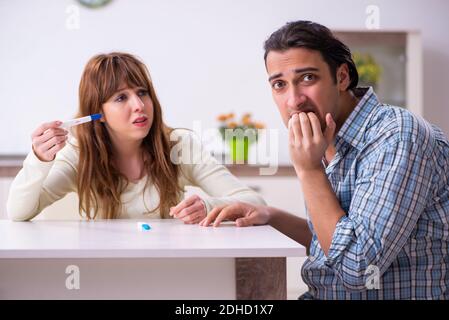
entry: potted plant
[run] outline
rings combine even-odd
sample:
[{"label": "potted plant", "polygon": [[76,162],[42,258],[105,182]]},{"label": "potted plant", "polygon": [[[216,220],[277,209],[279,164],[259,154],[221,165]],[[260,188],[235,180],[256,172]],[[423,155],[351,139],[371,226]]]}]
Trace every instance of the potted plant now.
[{"label": "potted plant", "polygon": [[353,59],[357,69],[359,76],[359,82],[361,86],[371,86],[376,89],[381,76],[382,70],[379,64],[375,60],[371,54],[367,53],[353,52]]},{"label": "potted plant", "polygon": [[265,125],[262,123],[253,121],[251,113],[246,113],[237,121],[234,113],[230,113],[226,114],[221,114],[216,118],[220,122],[219,129],[220,133],[224,141],[228,143],[230,150],[230,156],[234,163],[247,163],[248,159],[249,148],[252,143],[257,141],[259,133],[258,129],[264,129]]}]

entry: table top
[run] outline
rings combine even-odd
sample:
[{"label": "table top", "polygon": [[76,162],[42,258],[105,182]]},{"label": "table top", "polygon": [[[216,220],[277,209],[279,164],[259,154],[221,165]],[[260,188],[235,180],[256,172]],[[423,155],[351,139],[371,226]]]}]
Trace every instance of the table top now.
[{"label": "table top", "polygon": [[[228,222],[218,227],[201,227],[197,225],[188,225],[179,220],[169,219],[146,219],[141,220],[123,219],[114,220],[76,221],[58,221],[42,220],[27,222],[15,222],[7,220],[0,220],[0,258],[171,258],[262,257],[297,257],[307,255],[304,247],[270,226],[237,227],[232,223]],[[147,231],[141,231],[138,227],[138,222],[144,222],[149,224],[151,229]]]}]

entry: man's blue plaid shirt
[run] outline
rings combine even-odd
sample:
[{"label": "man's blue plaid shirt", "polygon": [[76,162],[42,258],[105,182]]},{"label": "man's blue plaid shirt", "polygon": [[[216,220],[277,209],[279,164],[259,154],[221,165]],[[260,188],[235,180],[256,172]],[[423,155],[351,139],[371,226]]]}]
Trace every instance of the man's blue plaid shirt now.
[{"label": "man's blue plaid shirt", "polygon": [[381,104],[372,89],[359,88],[354,91],[361,99],[336,136],[336,155],[326,169],[328,178],[346,215],[337,223],[327,258],[320,246],[310,220],[309,225],[313,235],[309,256],[302,268],[302,276],[310,290],[301,298],[330,299],[449,299],[449,143],[440,129],[404,109]]}]

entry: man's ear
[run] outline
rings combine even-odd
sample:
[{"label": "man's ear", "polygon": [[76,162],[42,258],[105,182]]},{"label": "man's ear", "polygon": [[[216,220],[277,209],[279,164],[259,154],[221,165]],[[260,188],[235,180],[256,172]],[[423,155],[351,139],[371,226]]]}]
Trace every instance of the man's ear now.
[{"label": "man's ear", "polygon": [[337,72],[337,85],[340,91],[346,91],[350,83],[349,69],[346,63],[344,63],[338,67]]}]

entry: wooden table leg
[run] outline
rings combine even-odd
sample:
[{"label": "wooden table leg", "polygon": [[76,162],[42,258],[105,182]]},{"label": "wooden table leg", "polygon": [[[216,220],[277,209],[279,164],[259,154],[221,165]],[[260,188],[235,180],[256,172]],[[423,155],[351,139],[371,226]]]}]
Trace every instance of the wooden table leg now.
[{"label": "wooden table leg", "polygon": [[286,258],[282,257],[268,258],[236,258],[236,298],[239,300],[284,300],[287,298],[286,275]]}]

